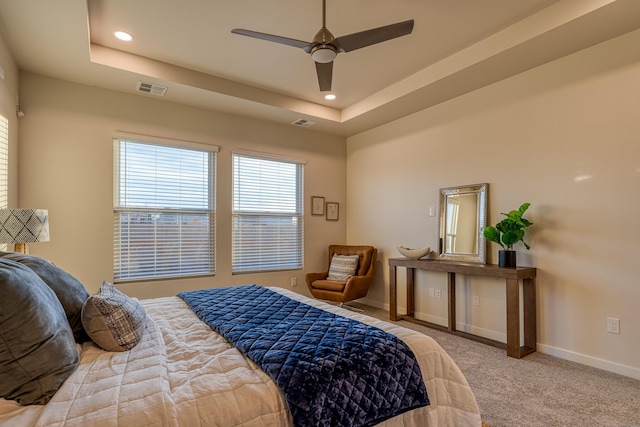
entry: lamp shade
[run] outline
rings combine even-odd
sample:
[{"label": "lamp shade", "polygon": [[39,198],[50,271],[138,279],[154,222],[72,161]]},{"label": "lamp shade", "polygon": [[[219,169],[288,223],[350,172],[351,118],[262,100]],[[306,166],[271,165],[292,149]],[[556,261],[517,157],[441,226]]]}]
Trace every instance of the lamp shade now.
[{"label": "lamp shade", "polygon": [[50,240],[49,231],[48,210],[44,209],[0,209],[0,243],[18,243],[45,242]]}]

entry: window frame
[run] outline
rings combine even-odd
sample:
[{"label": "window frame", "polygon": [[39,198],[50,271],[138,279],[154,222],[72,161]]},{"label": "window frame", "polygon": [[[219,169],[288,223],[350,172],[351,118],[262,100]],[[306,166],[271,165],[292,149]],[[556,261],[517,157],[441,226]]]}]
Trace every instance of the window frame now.
[{"label": "window frame", "polygon": [[0,114],[0,208],[8,208],[9,184],[8,176],[9,170],[9,125],[10,127],[9,119]]},{"label": "window frame", "polygon": [[[123,283],[199,277],[200,276],[212,276],[216,274],[216,188],[217,154],[219,147],[212,145],[157,137],[120,132],[116,132],[113,137],[114,168],[113,207],[113,213],[114,283]],[[122,142],[177,149],[192,150],[207,153],[207,199],[208,205],[206,209],[201,208],[175,207],[145,207],[121,205],[121,161],[120,152]],[[207,225],[209,229],[208,246],[209,256],[203,258],[207,271],[199,271],[189,272],[180,270],[163,274],[159,273],[143,275],[132,275],[131,272],[126,273],[122,267],[123,260],[122,249],[119,239],[122,235],[119,219],[122,213],[146,213],[150,215],[176,215],[179,222],[183,221],[185,215],[200,215],[205,214],[208,218]],[[184,238],[181,224],[178,224],[180,239]],[[155,246],[154,253],[158,256],[159,250]],[[154,235],[154,242],[157,243],[157,235]]]},{"label": "window frame", "polygon": [[[298,270],[304,269],[304,170],[306,160],[292,157],[242,150],[232,150],[232,162],[231,227],[231,247],[232,251],[231,270],[232,275]],[[295,212],[276,212],[267,210],[259,211],[236,210],[236,192],[237,184],[236,158],[249,158],[254,160],[287,163],[296,165],[296,176],[295,180],[296,192],[295,196],[296,204]],[[280,264],[269,266],[270,262],[258,259],[253,264],[238,260],[239,253],[242,249],[238,249],[237,228],[239,218],[253,218],[258,220],[262,218],[281,219],[292,218],[292,224],[295,217],[295,227],[298,231],[296,242],[296,252],[294,261],[289,265]],[[261,255],[256,255],[259,259]]]}]

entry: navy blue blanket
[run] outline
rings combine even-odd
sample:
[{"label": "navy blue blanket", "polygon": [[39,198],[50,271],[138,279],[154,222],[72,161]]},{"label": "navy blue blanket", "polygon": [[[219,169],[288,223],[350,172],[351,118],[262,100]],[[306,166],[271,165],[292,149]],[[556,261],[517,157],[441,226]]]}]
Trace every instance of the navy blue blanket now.
[{"label": "navy blue blanket", "polygon": [[296,301],[258,285],[243,286],[184,292],[178,294],[204,322],[234,345],[273,379],[286,399],[296,426],[370,426],[412,409],[428,405],[429,401],[418,363],[413,353],[402,340],[377,328]]}]

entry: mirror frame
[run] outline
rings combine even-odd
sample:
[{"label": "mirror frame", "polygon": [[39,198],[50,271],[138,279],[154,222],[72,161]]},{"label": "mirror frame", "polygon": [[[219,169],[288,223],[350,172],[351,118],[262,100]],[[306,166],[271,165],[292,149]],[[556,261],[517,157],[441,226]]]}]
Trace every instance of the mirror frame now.
[{"label": "mirror frame", "polygon": [[[479,263],[486,264],[486,240],[483,233],[486,225],[487,211],[487,205],[488,183],[443,188],[440,189],[440,229],[439,252],[439,259],[446,260]],[[466,194],[477,194],[476,221],[477,236],[476,237],[476,253],[457,253],[447,251],[445,247],[447,209],[448,203],[448,197],[453,196],[463,195]]]}]

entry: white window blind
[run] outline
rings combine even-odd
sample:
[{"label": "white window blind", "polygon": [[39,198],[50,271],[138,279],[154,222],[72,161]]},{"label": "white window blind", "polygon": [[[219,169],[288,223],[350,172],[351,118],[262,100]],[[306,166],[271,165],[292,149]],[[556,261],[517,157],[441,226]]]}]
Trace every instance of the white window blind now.
[{"label": "white window blind", "polygon": [[114,281],[121,281],[210,274],[215,273],[215,153],[217,147],[194,148],[169,145],[163,143],[134,141],[116,136],[114,140],[115,165],[114,204]]},{"label": "white window blind", "polygon": [[299,269],[303,268],[303,165],[301,161],[282,160],[266,156],[233,153],[233,203],[232,226],[232,273],[239,273]]},{"label": "white window blind", "polygon": [[8,208],[8,164],[9,126],[8,119],[0,115],[0,208]]}]

